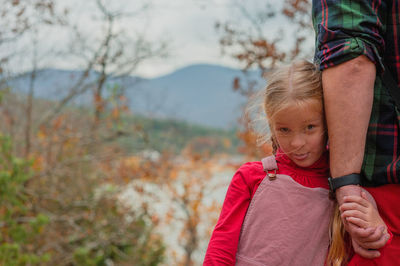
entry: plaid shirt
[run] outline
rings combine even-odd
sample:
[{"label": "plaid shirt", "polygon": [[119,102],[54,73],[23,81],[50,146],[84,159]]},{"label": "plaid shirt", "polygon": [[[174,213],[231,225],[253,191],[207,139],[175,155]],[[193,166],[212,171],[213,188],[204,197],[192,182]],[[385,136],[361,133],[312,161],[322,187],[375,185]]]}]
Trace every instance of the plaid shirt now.
[{"label": "plaid shirt", "polygon": [[399,183],[400,175],[400,161],[399,112],[389,94],[388,89],[382,84],[381,73],[386,65],[399,85],[400,77],[400,4],[398,0],[313,0],[312,14],[314,27],[316,34],[316,41],[315,62],[319,64],[322,70],[329,67],[334,66],[362,55],[367,56],[377,67],[377,74],[374,92],[374,99],[368,132],[362,171],[364,177],[363,186],[377,186],[389,183]]}]

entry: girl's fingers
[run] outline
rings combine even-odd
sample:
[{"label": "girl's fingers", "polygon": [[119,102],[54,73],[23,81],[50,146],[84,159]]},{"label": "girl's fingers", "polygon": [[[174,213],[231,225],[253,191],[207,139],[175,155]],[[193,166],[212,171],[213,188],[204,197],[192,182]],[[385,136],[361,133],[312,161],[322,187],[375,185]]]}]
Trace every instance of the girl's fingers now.
[{"label": "girl's fingers", "polygon": [[365,207],[368,207],[370,203],[369,202],[368,200],[364,198],[359,196],[355,196],[351,195],[352,196],[345,196],[343,199],[343,201],[344,203],[349,202],[357,203]]},{"label": "girl's fingers", "polygon": [[361,219],[366,220],[366,216],[365,213],[362,212],[358,210],[347,210],[341,213],[341,216],[344,220],[344,218],[353,217]]},{"label": "girl's fingers", "polygon": [[368,222],[367,222],[364,220],[359,218],[353,217],[346,217],[346,220],[351,223],[359,227],[363,228],[367,228],[369,226]]},{"label": "girl's fingers", "polygon": [[364,206],[360,204],[353,202],[349,202],[347,203],[343,203],[339,208],[340,212],[343,213],[344,211],[351,210],[357,210],[363,213],[365,213],[367,212],[367,208]]}]

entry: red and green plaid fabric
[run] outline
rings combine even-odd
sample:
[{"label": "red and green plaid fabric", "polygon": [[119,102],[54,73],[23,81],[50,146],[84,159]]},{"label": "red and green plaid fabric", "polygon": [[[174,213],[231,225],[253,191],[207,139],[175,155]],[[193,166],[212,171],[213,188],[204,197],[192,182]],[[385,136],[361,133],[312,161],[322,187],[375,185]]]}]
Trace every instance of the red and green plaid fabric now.
[{"label": "red and green plaid fabric", "polygon": [[375,82],[374,103],[368,133],[362,172],[364,176],[363,185],[368,186],[377,186],[389,183],[399,183],[400,175],[400,139],[399,122],[400,114],[389,94],[388,89],[384,87],[380,75],[385,65],[391,72],[393,77],[400,86],[400,5],[399,0],[393,0],[389,1],[381,0],[313,0],[312,14],[314,27],[316,34],[316,42],[315,61],[322,70],[362,55],[366,56],[377,65],[377,77]]}]

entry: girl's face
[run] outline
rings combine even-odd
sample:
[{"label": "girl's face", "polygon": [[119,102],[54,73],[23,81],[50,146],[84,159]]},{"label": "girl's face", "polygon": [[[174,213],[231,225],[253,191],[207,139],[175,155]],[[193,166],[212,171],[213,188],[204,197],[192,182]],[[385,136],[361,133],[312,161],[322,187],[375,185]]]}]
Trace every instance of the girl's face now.
[{"label": "girl's face", "polygon": [[299,166],[304,167],[310,166],[319,159],[326,149],[326,145],[327,139],[325,131],[325,125],[322,107],[322,103],[317,100],[312,100],[299,104],[294,103],[294,104],[276,113],[271,122],[272,133],[275,137],[281,150],[294,162]]}]

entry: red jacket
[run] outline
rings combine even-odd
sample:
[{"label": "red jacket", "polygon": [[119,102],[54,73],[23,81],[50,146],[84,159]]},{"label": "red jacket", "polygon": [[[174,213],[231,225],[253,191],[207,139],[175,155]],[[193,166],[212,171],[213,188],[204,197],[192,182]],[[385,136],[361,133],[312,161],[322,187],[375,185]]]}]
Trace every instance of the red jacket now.
[{"label": "red jacket", "polygon": [[[236,255],[242,224],[251,200],[255,192],[266,174],[263,169],[262,162],[250,162],[241,166],[234,175],[227,192],[226,196],[218,222],[212,234],[203,265],[235,265]],[[327,178],[329,174],[328,161],[328,157],[327,152],[315,163],[311,166],[306,168],[299,167],[289,159],[286,155],[279,153],[276,157],[278,168],[277,173],[287,175],[300,184],[307,187],[320,187],[328,189],[328,185]]]}]

